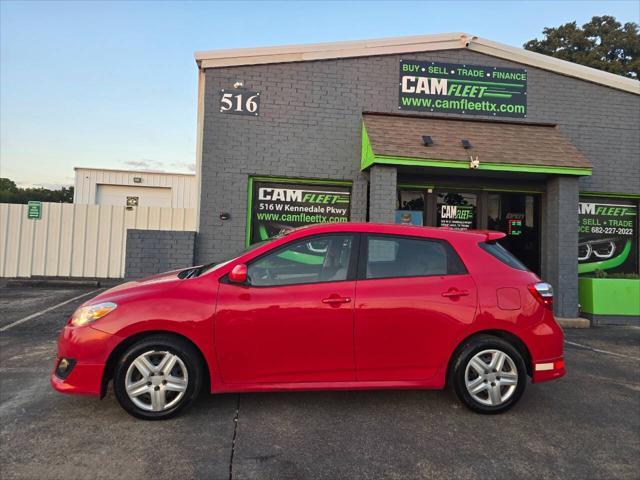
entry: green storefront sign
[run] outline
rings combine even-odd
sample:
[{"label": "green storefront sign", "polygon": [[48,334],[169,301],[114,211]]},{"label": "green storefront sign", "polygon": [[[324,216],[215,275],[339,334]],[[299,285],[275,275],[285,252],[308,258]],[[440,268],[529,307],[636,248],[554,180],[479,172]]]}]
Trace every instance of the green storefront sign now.
[{"label": "green storefront sign", "polygon": [[527,69],[520,69],[418,61],[402,59],[400,63],[399,102],[398,110],[486,115],[498,117],[516,117],[523,118],[527,116]]},{"label": "green storefront sign", "polygon": [[252,179],[250,185],[249,225],[250,229],[247,240],[248,244],[259,242],[283,233],[293,228],[318,223],[337,223],[348,222],[350,218],[351,186],[327,183],[296,181],[284,182]]},{"label": "green storefront sign", "polygon": [[637,222],[638,216],[637,207],[633,202],[629,202],[619,199],[582,199],[579,204],[579,263],[578,270],[581,275],[601,270],[610,273],[637,273],[638,229]]},{"label": "green storefront sign", "polygon": [[27,205],[27,219],[41,219],[42,215],[42,202],[38,201],[29,201]]}]

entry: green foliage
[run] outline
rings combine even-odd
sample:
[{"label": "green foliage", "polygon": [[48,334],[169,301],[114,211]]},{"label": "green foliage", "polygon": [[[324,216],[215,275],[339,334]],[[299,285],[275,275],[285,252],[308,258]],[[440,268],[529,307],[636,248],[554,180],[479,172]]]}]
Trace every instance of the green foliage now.
[{"label": "green foliage", "polygon": [[74,187],[63,187],[59,190],[53,190],[45,188],[23,188],[19,187],[11,180],[7,178],[0,178],[0,203],[12,203],[25,204],[29,201],[56,202],[57,203],[73,203]]},{"label": "green foliage", "polygon": [[605,278],[608,276],[606,271],[605,271],[601,269],[597,269],[594,273],[595,278]]},{"label": "green foliage", "polygon": [[545,38],[541,40],[533,39],[524,44],[524,48],[528,50],[631,78],[637,79],[640,72],[640,36],[637,23],[629,22],[622,25],[612,16],[594,16],[589,23],[585,23],[582,27],[578,27],[575,21],[554,28],[546,27],[543,31]]},{"label": "green foliage", "polygon": [[18,188],[15,183],[11,180],[7,178],[0,178],[0,192],[4,193],[5,192],[16,192]]},{"label": "green foliage", "polygon": [[620,279],[640,279],[640,274],[634,273],[611,273],[613,274],[609,274],[607,278]]},{"label": "green foliage", "polygon": [[640,274],[634,273],[609,273],[606,271],[599,269],[594,272],[593,277],[597,278],[626,279],[640,279]]}]

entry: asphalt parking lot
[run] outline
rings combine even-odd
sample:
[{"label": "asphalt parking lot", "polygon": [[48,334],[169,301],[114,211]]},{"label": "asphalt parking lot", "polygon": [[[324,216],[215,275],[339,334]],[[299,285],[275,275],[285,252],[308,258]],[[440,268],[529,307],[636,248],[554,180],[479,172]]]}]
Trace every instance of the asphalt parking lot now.
[{"label": "asphalt parking lot", "polygon": [[[190,410],[177,418],[163,422],[144,422],[129,416],[119,406],[111,393],[104,400],[59,394],[50,389],[48,377],[55,355],[55,338],[68,317],[92,289],[65,288],[0,287],[0,478],[128,479],[147,478],[177,479],[198,478],[214,479],[467,478],[568,478],[591,479],[639,478],[640,466],[640,328],[618,327],[567,331],[566,362],[569,375],[559,381],[529,386],[521,402],[508,413],[498,416],[481,416],[464,409],[449,392],[435,391],[317,392],[225,395],[203,395]],[[76,298],[37,317],[32,314]]]}]

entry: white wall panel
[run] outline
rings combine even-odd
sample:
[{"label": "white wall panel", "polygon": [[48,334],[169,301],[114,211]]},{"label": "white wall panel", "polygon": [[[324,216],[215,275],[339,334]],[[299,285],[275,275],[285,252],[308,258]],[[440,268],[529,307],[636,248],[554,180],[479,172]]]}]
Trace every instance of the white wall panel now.
[{"label": "white wall panel", "polygon": [[43,203],[42,218],[38,220],[27,219],[27,205],[9,204],[0,204],[0,276],[6,278],[40,276],[100,278],[123,278],[126,248],[126,232],[128,228],[194,231],[196,227],[196,209],[192,208],[139,207],[129,210],[122,206]]}]

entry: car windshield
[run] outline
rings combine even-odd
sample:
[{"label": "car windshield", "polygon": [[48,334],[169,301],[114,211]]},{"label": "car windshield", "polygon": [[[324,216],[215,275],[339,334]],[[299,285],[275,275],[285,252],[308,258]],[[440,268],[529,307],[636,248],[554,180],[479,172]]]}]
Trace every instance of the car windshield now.
[{"label": "car windshield", "polygon": [[197,267],[193,273],[187,275],[182,278],[191,278],[199,276],[203,274],[214,270],[221,267],[240,256],[245,254],[253,250],[271,242],[277,238],[282,237],[279,235],[263,241],[252,244],[245,248],[239,251],[226,260],[219,262],[215,262],[204,265],[200,267]]}]

